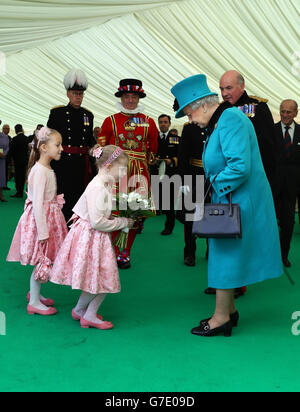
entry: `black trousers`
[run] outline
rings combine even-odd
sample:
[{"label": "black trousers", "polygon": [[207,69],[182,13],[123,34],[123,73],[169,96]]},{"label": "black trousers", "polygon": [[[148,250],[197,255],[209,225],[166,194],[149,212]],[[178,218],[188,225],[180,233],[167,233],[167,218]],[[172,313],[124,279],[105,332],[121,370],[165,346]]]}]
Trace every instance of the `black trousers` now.
[{"label": "black trousers", "polygon": [[26,163],[22,162],[18,162],[17,160],[14,161],[15,173],[15,181],[16,191],[18,195],[24,195],[24,190],[26,178],[27,168],[27,161]]},{"label": "black trousers", "polygon": [[174,186],[172,183],[170,187],[169,198],[169,207],[166,209],[164,209],[163,195],[164,197],[165,195],[162,190],[162,186],[160,184],[160,192],[159,190],[160,196],[160,209],[162,213],[166,215],[165,229],[168,230],[172,231],[174,229],[175,223],[175,195]]},{"label": "black trousers", "polygon": [[196,250],[196,237],[192,235],[193,222],[186,222],[184,225],[185,248],[184,251],[184,258],[188,257],[192,257],[195,258]]},{"label": "black trousers", "polygon": [[294,228],[295,220],[295,211],[297,194],[282,190],[280,194],[276,198],[276,211],[280,229],[280,238],[282,258],[284,259],[288,258]]}]

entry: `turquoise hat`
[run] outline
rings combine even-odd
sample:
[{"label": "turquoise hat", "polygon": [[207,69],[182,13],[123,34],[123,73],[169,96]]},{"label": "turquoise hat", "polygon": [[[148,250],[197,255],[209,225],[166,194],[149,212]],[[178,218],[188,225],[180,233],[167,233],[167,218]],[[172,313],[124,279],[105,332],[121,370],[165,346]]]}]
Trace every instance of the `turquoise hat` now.
[{"label": "turquoise hat", "polygon": [[205,97],[214,95],[218,96],[218,94],[211,91],[207,84],[207,80],[206,75],[200,74],[189,77],[183,80],[174,86],[171,91],[177,100],[179,105],[179,109],[176,114],[174,118],[180,118],[185,116],[183,109],[189,105],[197,100],[201,99]]}]

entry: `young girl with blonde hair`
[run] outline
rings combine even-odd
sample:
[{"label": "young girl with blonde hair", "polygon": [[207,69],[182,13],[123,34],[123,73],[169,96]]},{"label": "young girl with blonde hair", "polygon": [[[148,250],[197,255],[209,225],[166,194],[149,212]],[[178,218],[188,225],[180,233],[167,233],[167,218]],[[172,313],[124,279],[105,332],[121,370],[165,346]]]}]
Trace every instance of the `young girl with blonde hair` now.
[{"label": "young girl with blonde hair", "polygon": [[127,154],[118,147],[111,145],[103,147],[96,145],[91,153],[96,160],[98,171],[97,175],[88,186],[73,210],[74,214],[74,223],[55,261],[51,275],[51,282],[63,285],[69,285],[74,289],[82,291],[81,297],[72,312],[73,320],[80,320],[82,328],[112,329],[113,323],[104,321],[97,313],[107,293],[120,293],[120,282],[116,258],[111,239],[111,232],[133,226],[135,220],[124,218],[113,218],[111,214],[113,205],[113,185],[119,178],[121,169],[127,170],[128,160]]},{"label": "young girl with blonde hair", "polygon": [[28,197],[25,204],[25,209],[16,229],[7,259],[7,261],[14,262],[19,262],[23,265],[27,265],[36,266],[30,280],[30,292],[27,296],[28,303],[27,310],[29,315],[36,314],[47,316],[53,315],[57,313],[56,309],[52,307],[54,303],[51,299],[47,299],[40,295],[41,287],[41,282],[45,283],[45,279],[41,280],[38,273],[37,268],[43,258],[47,259],[50,265],[53,263],[66,235],[68,231],[64,217],[61,211],[64,202],[63,195],[57,196],[56,176],[50,164],[52,160],[59,160],[63,151],[62,144],[62,137],[57,131],[44,127],[37,132],[33,144],[32,150],[29,163],[28,178]]}]

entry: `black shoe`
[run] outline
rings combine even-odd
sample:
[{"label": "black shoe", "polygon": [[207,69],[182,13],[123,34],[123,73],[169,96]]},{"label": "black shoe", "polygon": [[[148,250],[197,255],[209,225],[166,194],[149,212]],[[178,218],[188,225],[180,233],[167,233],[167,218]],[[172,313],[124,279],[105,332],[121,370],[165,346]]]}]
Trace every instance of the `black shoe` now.
[{"label": "black shoe", "polygon": [[5,187],[1,190],[8,191],[12,190],[8,187]]},{"label": "black shoe", "polygon": [[161,233],[161,235],[167,236],[165,235],[171,235],[173,230],[174,229],[169,229],[168,228],[164,229]]},{"label": "black shoe", "polygon": [[121,269],[129,269],[131,266],[130,262],[119,262],[118,260],[117,265],[118,263],[118,268]]},{"label": "black shoe", "polygon": [[284,259],[283,260],[283,265],[288,268],[292,266],[290,261],[286,258]]},{"label": "black shoe", "polygon": [[205,294],[210,295],[216,295],[216,289],[214,288],[207,288],[204,292]]},{"label": "black shoe", "polygon": [[240,297],[244,296],[245,294],[245,292],[243,288],[236,288],[234,292],[234,298],[237,299]]},{"label": "black shoe", "polygon": [[[230,315],[230,319],[232,324],[232,327],[238,327],[239,318],[239,314],[237,310],[236,312]],[[210,318],[200,321],[200,325],[204,323],[206,323],[212,318]]]},{"label": "black shoe", "polygon": [[191,267],[196,265],[195,261],[195,257],[187,256],[189,257],[185,257],[184,262],[184,263],[186,266],[190,266]]},{"label": "black shoe", "polygon": [[216,336],[222,334],[226,337],[231,337],[232,333],[232,325],[231,321],[229,321],[219,327],[212,329],[210,327],[208,321],[202,321],[200,325],[201,326],[195,327],[197,328],[192,329],[191,333],[195,335],[206,337],[211,337]]}]

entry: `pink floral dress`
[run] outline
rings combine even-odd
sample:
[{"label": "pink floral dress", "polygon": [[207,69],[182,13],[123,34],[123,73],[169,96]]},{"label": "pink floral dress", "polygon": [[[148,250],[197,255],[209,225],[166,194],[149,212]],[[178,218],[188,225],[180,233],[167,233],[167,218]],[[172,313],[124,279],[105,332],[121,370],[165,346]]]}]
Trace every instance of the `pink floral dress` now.
[{"label": "pink floral dress", "polygon": [[128,223],[126,218],[111,218],[112,202],[112,188],[105,184],[105,178],[98,174],[89,185],[73,210],[77,218],[64,242],[62,247],[55,261],[50,278],[51,282],[58,284],[71,286],[72,288],[84,291],[92,294],[109,293],[116,293],[120,292],[120,282],[115,253],[111,240],[111,232],[122,229],[127,227]]},{"label": "pink floral dress", "polygon": [[62,244],[68,232],[67,226],[61,208],[64,202],[63,195],[57,196],[57,190],[56,177],[54,171],[45,167],[39,163],[36,163],[30,173],[28,180],[28,197],[25,204],[25,210],[17,226],[8,255],[7,261],[14,262],[19,262],[23,265],[29,265],[36,266],[39,262],[41,255],[41,250],[40,241],[48,239],[47,252],[47,256],[53,263]]}]

